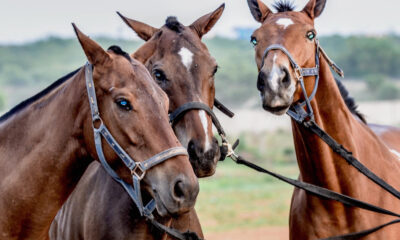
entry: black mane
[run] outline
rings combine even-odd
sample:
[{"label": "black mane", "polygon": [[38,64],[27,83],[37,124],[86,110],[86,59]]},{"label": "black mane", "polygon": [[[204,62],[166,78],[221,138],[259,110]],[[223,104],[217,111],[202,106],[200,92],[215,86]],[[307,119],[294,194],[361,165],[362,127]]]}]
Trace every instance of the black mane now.
[{"label": "black mane", "polygon": [[175,16],[171,16],[167,18],[166,21],[165,25],[171,30],[176,32],[179,33],[183,30],[183,26],[182,25],[177,19]]},{"label": "black mane", "polygon": [[277,12],[285,12],[294,11],[295,7],[294,3],[290,0],[279,0],[273,4],[273,6]]},{"label": "black mane", "polygon": [[0,118],[0,122],[2,122],[6,120],[12,116],[13,115],[19,112],[38,100],[65,82],[77,73],[81,68],[78,68],[78,69],[70,73],[59,79],[43,90],[37,94],[25,100],[17,105],[9,111],[2,116]]},{"label": "black mane", "polygon": [[118,55],[120,55],[124,57],[128,60],[131,61],[131,59],[130,55],[121,49],[122,48],[116,45],[113,45],[109,47],[108,50],[113,52]]},{"label": "black mane", "polygon": [[350,96],[348,91],[345,87],[341,81],[335,78],[336,83],[340,91],[340,93],[346,105],[351,112],[353,114],[357,116],[363,123],[367,124],[367,122],[363,114],[359,112],[358,107],[356,104],[355,99]]}]

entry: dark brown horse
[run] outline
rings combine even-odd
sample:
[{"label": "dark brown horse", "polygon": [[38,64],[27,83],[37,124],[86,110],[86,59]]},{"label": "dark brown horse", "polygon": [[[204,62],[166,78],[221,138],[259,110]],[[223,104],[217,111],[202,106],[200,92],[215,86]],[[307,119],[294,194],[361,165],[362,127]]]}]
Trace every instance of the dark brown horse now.
[{"label": "dark brown horse", "polygon": [[[0,184],[0,239],[47,239],[50,225],[56,214],[77,184],[89,164],[97,158],[93,137],[92,117],[85,82],[85,68],[81,68],[58,81],[42,92],[21,104],[0,118]],[[166,149],[181,146],[169,124],[168,112],[168,99],[165,93],[157,86],[144,66],[116,47],[106,52],[95,42],[75,28],[76,34],[89,61],[93,66],[93,80],[100,114],[104,123],[121,147],[137,161],[142,161]],[[198,190],[198,183],[187,157],[181,155],[170,159],[149,170],[144,177],[142,184],[148,194],[156,199],[156,205],[160,213],[179,214],[193,207]],[[132,184],[131,173],[108,145],[103,141],[104,154],[108,162],[123,180]]]},{"label": "dark brown horse", "polygon": [[[210,56],[206,46],[201,42],[201,37],[211,29],[220,17],[224,9],[223,5],[214,11],[200,18],[187,27],[178,22],[175,18],[168,18],[165,25],[159,29],[155,28],[143,23],[121,16],[126,23],[143,39],[147,42],[132,55],[145,64],[155,80],[167,94],[170,100],[170,107],[168,111],[172,112],[182,105],[188,102],[201,101],[212,107],[215,93],[213,77],[217,69],[216,61]],[[98,164],[92,164],[78,185],[76,189],[56,217],[50,230],[50,239],[163,239],[167,236],[152,228],[139,214],[131,199],[116,182],[104,174],[103,168]],[[213,135],[211,119],[204,111],[191,110],[181,119],[177,123],[174,128],[181,143],[188,148],[191,163],[196,174],[201,177],[213,175],[220,154],[217,142]],[[194,208],[188,213],[170,218],[157,218],[162,222],[183,232],[189,229],[196,232],[202,238],[203,234]]]},{"label": "dark brown horse", "polygon": [[[326,0],[310,0],[301,12],[294,12],[292,6],[286,2],[279,2],[275,4],[277,12],[273,13],[268,7],[259,0],[247,0],[253,17],[262,24],[252,35],[251,41],[255,46],[257,67],[259,71],[257,85],[262,97],[262,104],[264,109],[274,114],[281,115],[287,112],[290,107],[305,99],[300,84],[297,80],[299,74],[294,70],[287,54],[281,49],[270,50],[265,54],[265,50],[273,44],[278,44],[286,49],[301,68],[312,68],[316,66],[316,56],[317,46],[314,19],[320,16],[325,6]],[[375,173],[396,188],[400,189],[400,179],[397,175],[400,171],[400,131],[394,128],[382,126],[372,126],[376,133],[367,125],[354,116],[345,105],[326,59],[320,55],[319,60],[319,85],[315,96],[311,102],[311,106],[314,111],[315,120],[326,132],[352,152],[354,156]],[[315,184],[385,208],[400,213],[400,206],[397,199],[373,183],[331,150],[320,138],[305,129],[292,120],[292,125],[297,159],[300,170],[300,180]],[[303,190],[295,189],[292,200],[290,214],[290,239],[314,239],[328,237],[346,233],[364,230],[384,223],[394,218],[354,208],[346,207],[339,203],[322,199],[306,194]],[[400,226],[393,225],[371,235],[364,239],[398,239],[400,232]],[[313,92],[316,77],[304,77],[305,88],[308,96]]]}]

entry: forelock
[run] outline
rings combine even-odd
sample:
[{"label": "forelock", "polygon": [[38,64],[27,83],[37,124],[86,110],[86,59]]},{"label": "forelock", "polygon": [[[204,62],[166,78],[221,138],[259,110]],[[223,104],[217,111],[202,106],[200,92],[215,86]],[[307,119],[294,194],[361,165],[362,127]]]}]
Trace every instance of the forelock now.
[{"label": "forelock", "polygon": [[183,29],[183,25],[179,22],[175,16],[171,16],[166,19],[166,24],[165,22],[166,27],[173,31],[178,32],[176,33],[180,33]]},{"label": "forelock", "polygon": [[273,6],[277,12],[285,12],[294,11],[295,7],[294,3],[290,0],[279,0],[273,4]]}]

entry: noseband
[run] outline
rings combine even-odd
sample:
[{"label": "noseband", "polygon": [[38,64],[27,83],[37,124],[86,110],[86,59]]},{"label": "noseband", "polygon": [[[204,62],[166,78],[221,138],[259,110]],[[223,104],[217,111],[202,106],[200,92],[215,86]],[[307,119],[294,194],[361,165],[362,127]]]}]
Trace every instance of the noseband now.
[{"label": "noseband", "polygon": [[[283,52],[288,58],[294,71],[295,76],[298,83],[300,83],[305,100],[302,102],[292,105],[290,109],[286,113],[291,117],[297,122],[301,123],[307,120],[313,120],[314,117],[313,110],[310,103],[313,98],[314,98],[318,88],[319,79],[320,55],[320,51],[323,57],[327,60],[328,63],[336,73],[343,77],[343,71],[332,61],[330,59],[320,45],[318,39],[315,39],[316,49],[315,58],[315,62],[316,66],[312,68],[301,68],[287,49],[283,45],[279,44],[273,44],[268,47],[264,52],[261,66],[263,66],[266,57],[269,52],[273,50],[279,50]],[[314,88],[310,96],[308,96],[305,86],[304,81],[304,77],[308,76],[315,76],[315,81]],[[307,108],[307,113],[304,109],[305,105]]]},{"label": "noseband", "polygon": [[[188,155],[186,149],[182,147],[176,147],[165,150],[142,162],[134,161],[123,149],[117,142],[104,124],[99,113],[95,90],[93,82],[93,67],[89,62],[85,66],[85,71],[86,85],[90,106],[96,151],[101,164],[108,174],[116,181],[122,185],[122,186],[132,199],[136,205],[141,215],[147,217],[151,217],[156,205],[153,198],[148,204],[144,206],[141,195],[140,182],[143,178],[149,169],[173,157],[180,155]],[[123,162],[129,169],[131,173],[133,181],[133,186],[121,179],[106,161],[103,151],[101,138],[104,137],[106,141]]]},{"label": "noseband", "polygon": [[[226,158],[229,151],[229,144],[226,138],[226,134],[223,128],[215,114],[209,106],[201,102],[189,102],[182,105],[172,112],[169,116],[171,125],[174,126],[188,111],[195,110],[203,110],[211,117],[212,121],[218,132],[221,138],[222,144],[220,147],[221,156],[220,159],[221,161]],[[214,106],[218,108],[222,112],[226,115],[231,118],[234,116],[234,113],[232,112],[220,102],[216,99],[214,99]]]}]

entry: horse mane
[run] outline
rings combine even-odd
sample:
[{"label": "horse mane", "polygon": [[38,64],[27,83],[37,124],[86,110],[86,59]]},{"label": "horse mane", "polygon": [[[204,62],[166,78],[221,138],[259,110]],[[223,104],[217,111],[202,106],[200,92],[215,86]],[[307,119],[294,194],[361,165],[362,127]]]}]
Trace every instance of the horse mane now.
[{"label": "horse mane", "polygon": [[339,89],[341,95],[346,105],[351,112],[353,114],[357,116],[363,123],[367,124],[367,122],[364,115],[358,110],[358,107],[353,97],[350,96],[348,91],[345,87],[341,81],[335,78],[336,83]]},{"label": "horse mane", "polygon": [[173,31],[178,32],[176,33],[180,33],[183,29],[183,27],[181,23],[179,22],[175,16],[169,16],[166,20],[166,24],[165,22],[166,27]]},{"label": "horse mane", "polygon": [[285,12],[294,11],[295,7],[294,3],[290,0],[279,0],[273,4],[273,6],[277,12]]},{"label": "horse mane", "polygon": [[130,61],[132,60],[129,54],[122,50],[121,47],[120,47],[116,45],[113,45],[109,47],[108,50],[113,52],[118,55],[120,55],[124,57],[128,60]]},{"label": "horse mane", "polygon": [[23,101],[10,110],[2,116],[0,118],[0,122],[3,122],[8,119],[15,114],[16,114],[24,109],[30,105],[46,95],[56,88],[61,85],[77,73],[81,68],[79,68],[74,71],[57,80],[49,86],[40,92],[33,96]]}]

